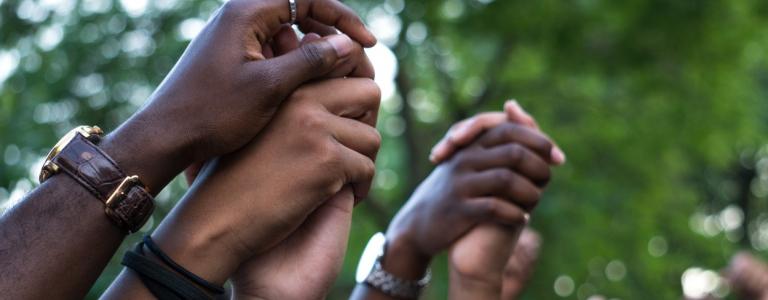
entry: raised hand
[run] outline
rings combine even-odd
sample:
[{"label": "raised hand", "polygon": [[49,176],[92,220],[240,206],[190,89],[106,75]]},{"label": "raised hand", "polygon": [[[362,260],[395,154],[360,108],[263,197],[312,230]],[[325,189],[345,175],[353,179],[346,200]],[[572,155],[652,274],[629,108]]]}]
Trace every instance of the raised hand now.
[{"label": "raised hand", "polygon": [[[344,189],[317,209],[300,227],[287,238],[266,252],[254,256],[240,266],[236,274],[232,277],[234,297],[238,299],[323,299],[341,270],[346,250],[352,218],[352,208],[354,200],[353,189]],[[296,48],[300,45],[295,35],[291,30],[282,32],[272,45],[274,53],[278,55]],[[304,36],[301,44],[305,44],[321,38],[316,34],[312,33]]]},{"label": "raised hand", "polygon": [[727,281],[737,294],[745,299],[768,300],[768,265],[748,252],[740,252],[732,257],[730,264],[723,272]]},{"label": "raised hand", "polygon": [[290,20],[288,0],[233,0],[225,3],[214,15],[199,35],[190,45],[176,65],[152,96],[147,105],[113,134],[119,140],[143,147],[128,148],[121,142],[119,147],[112,147],[116,154],[119,164],[124,156],[128,161],[135,152],[149,152],[153,154],[134,163],[138,165],[129,169],[140,175],[147,185],[154,190],[160,190],[166,182],[191,163],[205,160],[237,150],[255,137],[265,126],[286,97],[302,84],[316,78],[332,76],[341,77],[355,72],[358,77],[373,77],[372,68],[362,69],[365,59],[361,46],[372,46],[376,41],[354,12],[337,0],[297,0],[298,10],[297,21],[301,24],[325,24],[346,34],[326,36],[282,55],[271,57],[267,47]]},{"label": "raised hand", "polygon": [[452,248],[449,255],[451,281],[449,294],[452,299],[481,298],[511,300],[517,299],[522,293],[533,271],[536,262],[541,241],[539,235],[534,231],[527,227],[520,232],[516,230],[499,226],[495,224],[484,224],[478,226],[458,241]]},{"label": "raised hand", "polygon": [[[451,298],[457,299],[468,298],[497,298],[502,291],[503,279],[506,272],[504,266],[518,239],[522,227],[506,226],[500,226],[491,222],[479,225],[459,240],[452,246],[449,257],[451,272]],[[503,119],[510,120],[520,125],[541,132],[534,118],[528,115],[516,102],[512,101],[505,104],[505,114],[498,114],[488,113],[463,122],[453,134],[449,133],[447,137],[436,147],[433,157],[439,159],[448,154],[464,142],[466,138],[477,134],[499,122],[510,122]],[[550,162],[554,164],[564,164],[564,155],[560,149],[556,147],[552,151]],[[508,293],[513,293],[510,289],[505,287]]]},{"label": "raised hand", "polygon": [[511,123],[504,123],[484,133],[473,143],[437,167],[432,173],[418,188],[392,222],[387,232],[388,247],[382,263],[384,269],[405,279],[417,279],[422,276],[432,257],[449,247],[478,224],[488,222],[509,226],[523,226],[526,222],[528,212],[536,206],[541,194],[541,187],[549,181],[550,172],[548,163],[553,145],[549,139],[535,130]]},{"label": "raised hand", "polygon": [[[210,162],[204,167],[185,197],[153,234],[155,241],[168,255],[190,271],[212,282],[220,284],[232,275],[242,262],[271,248],[294,232],[317,208],[348,185],[368,186],[372,178],[375,167],[373,161],[380,143],[380,137],[374,126],[381,92],[372,80],[347,78],[328,80],[304,86],[292,94],[266,129],[254,140],[241,150]],[[357,198],[365,196],[366,190],[360,190]],[[116,290],[115,294],[126,291]]]}]

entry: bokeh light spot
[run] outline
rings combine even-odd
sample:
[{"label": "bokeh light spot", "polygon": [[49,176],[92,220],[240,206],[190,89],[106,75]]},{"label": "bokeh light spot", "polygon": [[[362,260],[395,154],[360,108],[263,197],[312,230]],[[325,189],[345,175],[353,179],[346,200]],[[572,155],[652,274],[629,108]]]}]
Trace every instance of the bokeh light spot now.
[{"label": "bokeh light spot", "polygon": [[557,295],[561,297],[567,297],[573,294],[575,288],[575,284],[573,280],[570,276],[565,275],[561,275],[555,280],[554,285],[554,290]]}]

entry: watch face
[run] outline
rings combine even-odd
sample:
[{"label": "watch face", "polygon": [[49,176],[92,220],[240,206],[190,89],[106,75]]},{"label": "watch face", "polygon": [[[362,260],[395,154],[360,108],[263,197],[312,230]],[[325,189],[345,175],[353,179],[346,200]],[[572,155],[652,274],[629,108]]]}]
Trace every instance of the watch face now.
[{"label": "watch face", "polygon": [[[46,157],[45,162],[49,162],[65,148],[75,137],[78,133],[82,135],[87,138],[91,137],[93,135],[101,135],[103,132],[99,127],[95,126],[78,126],[70,131],[61,138],[49,152]],[[54,175],[49,171],[44,168],[41,172],[39,178],[40,183],[44,182],[49,176]]]},{"label": "watch face", "polygon": [[383,233],[377,233],[370,239],[360,259],[357,270],[356,275],[356,280],[359,284],[365,281],[365,280],[373,269],[376,263],[380,256],[384,255],[384,249],[386,242],[386,238]]}]

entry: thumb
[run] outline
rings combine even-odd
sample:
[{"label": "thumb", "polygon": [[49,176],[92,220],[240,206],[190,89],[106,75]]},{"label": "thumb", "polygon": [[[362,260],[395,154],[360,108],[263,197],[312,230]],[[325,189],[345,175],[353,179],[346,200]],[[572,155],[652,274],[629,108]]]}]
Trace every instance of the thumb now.
[{"label": "thumb", "polygon": [[286,95],[297,89],[302,84],[330,73],[335,68],[348,60],[356,52],[362,52],[362,47],[345,35],[340,34],[330,36],[303,44],[298,48],[283,55],[266,60],[250,62],[248,74],[251,74],[250,78],[260,78],[267,82],[272,82],[273,91],[279,95]]}]

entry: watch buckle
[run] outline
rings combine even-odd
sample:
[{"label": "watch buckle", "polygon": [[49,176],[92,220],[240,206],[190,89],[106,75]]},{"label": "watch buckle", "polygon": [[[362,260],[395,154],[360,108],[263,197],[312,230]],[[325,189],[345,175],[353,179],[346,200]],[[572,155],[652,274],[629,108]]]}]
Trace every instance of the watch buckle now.
[{"label": "watch buckle", "polygon": [[105,202],[106,208],[111,211],[120,201],[124,200],[127,195],[127,191],[136,186],[141,186],[142,184],[140,181],[138,176],[134,175],[135,176],[129,176],[125,178]]}]

